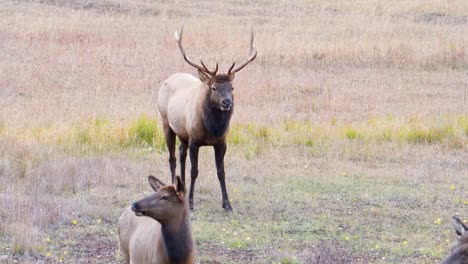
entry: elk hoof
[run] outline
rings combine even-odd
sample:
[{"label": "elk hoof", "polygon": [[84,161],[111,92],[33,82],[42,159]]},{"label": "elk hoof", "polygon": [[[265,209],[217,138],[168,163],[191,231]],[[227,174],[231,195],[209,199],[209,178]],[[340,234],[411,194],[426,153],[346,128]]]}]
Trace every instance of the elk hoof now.
[{"label": "elk hoof", "polygon": [[189,200],[189,207],[190,211],[194,211],[194,209],[193,200]]},{"label": "elk hoof", "polygon": [[229,202],[223,202],[223,210],[224,208],[226,212],[233,212],[233,210]]}]

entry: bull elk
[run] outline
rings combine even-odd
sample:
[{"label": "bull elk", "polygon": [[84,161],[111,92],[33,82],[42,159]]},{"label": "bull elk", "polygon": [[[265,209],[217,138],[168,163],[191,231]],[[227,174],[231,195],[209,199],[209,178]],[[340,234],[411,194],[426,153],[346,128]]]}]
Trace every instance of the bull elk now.
[{"label": "bull elk", "polygon": [[242,69],[255,59],[258,54],[254,44],[254,35],[252,29],[250,43],[250,51],[248,57],[237,66],[235,60],[226,74],[218,74],[218,62],[213,70],[208,69],[204,62],[200,58],[200,64],[194,62],[187,55],[182,45],[183,25],[179,34],[176,30],[175,36],[180,50],[186,62],[198,70],[198,78],[186,73],[176,73],[170,76],[161,86],[158,95],[158,106],[162,119],[164,132],[169,155],[169,162],[172,179],[174,183],[176,165],[175,148],[177,135],[180,141],[179,154],[182,181],[185,183],[185,164],[188,148],[191,162],[191,178],[189,198],[189,205],[192,210],[194,205],[193,198],[196,179],[198,175],[198,154],[200,146],[213,146],[214,150],[218,177],[222,193],[222,207],[227,211],[232,211],[227,192],[225,182],[224,158],[226,151],[226,137],[234,107],[233,82],[236,73]]},{"label": "bull elk", "polygon": [[149,176],[148,181],[156,193],[134,203],[123,212],[118,221],[118,228],[120,251],[124,258],[126,264],[150,263],[157,264],[168,263],[195,263],[195,259],[194,243],[191,230],[188,205],[185,195],[185,185],[177,175],[175,185],[166,185],[153,176]]},{"label": "bull elk", "polygon": [[468,263],[468,228],[461,220],[454,216],[452,220],[456,232],[459,237],[457,244],[452,250],[451,255],[444,260],[442,264],[464,264]]}]

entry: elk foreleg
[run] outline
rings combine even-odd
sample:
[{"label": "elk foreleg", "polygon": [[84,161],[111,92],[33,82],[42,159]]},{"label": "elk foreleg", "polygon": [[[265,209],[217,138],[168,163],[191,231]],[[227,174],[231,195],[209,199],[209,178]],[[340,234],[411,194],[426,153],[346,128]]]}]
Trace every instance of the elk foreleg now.
[{"label": "elk foreleg", "polygon": [[225,142],[214,145],[215,156],[217,171],[217,175],[220,183],[222,194],[222,206],[227,212],[231,212],[232,210],[228,196],[225,183],[224,157],[226,152],[227,147]]}]

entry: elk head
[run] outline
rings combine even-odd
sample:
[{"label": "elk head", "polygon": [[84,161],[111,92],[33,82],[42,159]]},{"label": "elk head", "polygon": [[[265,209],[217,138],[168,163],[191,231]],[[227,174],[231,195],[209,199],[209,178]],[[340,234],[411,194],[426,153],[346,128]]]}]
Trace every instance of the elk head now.
[{"label": "elk head", "polygon": [[209,90],[209,96],[211,104],[215,106],[222,111],[229,111],[233,106],[233,88],[232,81],[234,80],[235,74],[255,59],[257,55],[257,51],[254,44],[254,36],[253,29],[251,32],[250,49],[248,57],[241,64],[236,67],[236,62],[234,61],[226,74],[217,74],[218,68],[218,64],[217,62],[214,70],[208,69],[200,57],[200,64],[193,62],[187,55],[182,45],[183,25],[180,30],[180,35],[176,30],[175,37],[177,41],[181,52],[186,62],[197,69],[199,78],[202,82],[208,86]]},{"label": "elk head", "polygon": [[136,202],[131,205],[131,210],[138,216],[148,216],[162,223],[163,223],[172,219],[182,212],[183,212],[186,205],[185,198],[185,188],[184,184],[179,176],[176,177],[176,183],[173,185],[166,185],[155,177],[150,175],[148,179],[150,185],[156,193]]}]

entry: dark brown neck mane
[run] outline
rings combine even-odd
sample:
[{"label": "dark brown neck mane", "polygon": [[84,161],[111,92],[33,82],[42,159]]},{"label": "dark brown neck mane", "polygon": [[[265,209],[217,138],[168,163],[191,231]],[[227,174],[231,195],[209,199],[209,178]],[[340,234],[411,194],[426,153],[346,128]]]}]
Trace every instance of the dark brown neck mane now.
[{"label": "dark brown neck mane", "polygon": [[229,127],[230,120],[232,116],[234,107],[234,101],[230,111],[222,111],[216,106],[210,103],[209,96],[208,92],[204,99],[202,107],[202,120],[205,127],[209,135],[217,138],[221,137],[225,135]]},{"label": "dark brown neck mane", "polygon": [[161,227],[163,239],[163,246],[170,263],[177,264],[192,263],[189,261],[193,261],[194,243],[192,235],[190,222],[188,208],[184,212],[180,220],[167,224],[161,222]]}]

